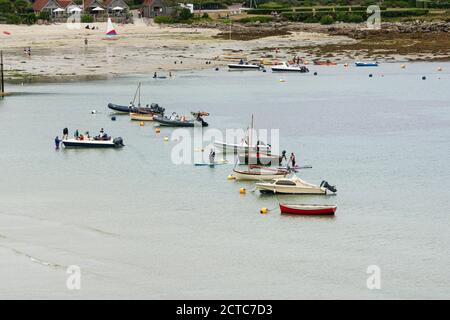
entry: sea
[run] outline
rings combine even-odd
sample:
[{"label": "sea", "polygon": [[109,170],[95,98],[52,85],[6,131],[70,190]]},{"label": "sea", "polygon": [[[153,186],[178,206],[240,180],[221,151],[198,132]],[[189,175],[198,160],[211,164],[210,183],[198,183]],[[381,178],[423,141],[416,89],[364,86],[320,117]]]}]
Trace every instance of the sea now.
[{"label": "sea", "polygon": [[[152,74],[123,76],[97,81],[8,85],[6,89],[14,94],[0,100],[0,299],[396,299],[450,299],[450,165],[450,62],[417,62],[410,63],[383,63],[378,67],[310,66],[308,74],[288,74],[257,71],[231,72],[225,69],[172,73],[172,77],[152,80]],[[195,166],[193,161],[175,161],[184,151],[187,158],[200,150],[181,148],[181,140],[188,143],[193,129],[184,129],[185,138],[178,137],[179,129],[161,127],[159,134],[152,122],[131,121],[128,115],[113,114],[107,103],[127,105],[134,97],[139,82],[141,86],[141,104],[157,103],[170,113],[189,115],[192,110],[210,112],[203,134],[211,136],[229,130],[248,129],[253,115],[255,129],[277,132],[279,149],[295,153],[299,165],[313,168],[299,170],[297,176],[313,185],[325,180],[338,189],[336,195],[260,195],[252,183],[227,179],[235,166],[234,161],[213,167]],[[122,137],[125,147],[118,149],[56,149],[54,140],[65,127],[94,135],[102,128],[113,137]],[[316,217],[279,214],[279,202],[338,205],[335,217]],[[206,158],[212,146],[205,140],[204,151]],[[267,214],[260,214],[261,208],[268,208]]]}]

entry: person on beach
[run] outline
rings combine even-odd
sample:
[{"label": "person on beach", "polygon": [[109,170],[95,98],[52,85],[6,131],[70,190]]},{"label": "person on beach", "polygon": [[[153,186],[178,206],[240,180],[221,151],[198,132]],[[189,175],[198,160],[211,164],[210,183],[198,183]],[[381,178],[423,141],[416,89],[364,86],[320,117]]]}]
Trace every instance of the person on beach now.
[{"label": "person on beach", "polygon": [[85,46],[89,45],[88,44],[88,39],[86,38],[85,37],[84,42]]},{"label": "person on beach", "polygon": [[67,127],[63,129],[62,141],[63,140],[68,139],[68,135],[69,131]]}]

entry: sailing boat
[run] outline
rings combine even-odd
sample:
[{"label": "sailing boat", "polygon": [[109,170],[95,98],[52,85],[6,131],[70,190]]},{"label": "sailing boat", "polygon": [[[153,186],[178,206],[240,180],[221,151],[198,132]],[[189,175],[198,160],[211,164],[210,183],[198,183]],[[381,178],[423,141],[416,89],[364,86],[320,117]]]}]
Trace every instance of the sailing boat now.
[{"label": "sailing boat", "polygon": [[[289,171],[284,169],[267,168],[263,168],[259,167],[255,169],[251,170],[252,168],[249,161],[247,170],[237,170],[235,167],[233,170],[233,174],[236,180],[259,180],[257,181],[266,180],[271,180],[284,177],[288,175]],[[253,131],[253,114],[252,116],[251,128],[249,134],[249,145],[248,149],[250,155],[253,147],[251,143],[252,139]]]},{"label": "sailing boat", "polygon": [[110,17],[108,17],[107,26],[106,35],[106,39],[112,40],[116,40],[118,36],[118,35],[112,23],[112,21]]}]

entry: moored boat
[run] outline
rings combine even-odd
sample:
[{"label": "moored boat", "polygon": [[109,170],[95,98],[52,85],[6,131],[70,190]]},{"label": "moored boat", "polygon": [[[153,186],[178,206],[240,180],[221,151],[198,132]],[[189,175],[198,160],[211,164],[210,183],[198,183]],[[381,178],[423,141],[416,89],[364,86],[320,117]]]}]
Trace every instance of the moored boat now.
[{"label": "moored boat", "polygon": [[328,205],[306,204],[285,204],[279,203],[281,213],[295,214],[304,215],[334,215],[337,208],[337,206],[333,205]]},{"label": "moored boat", "polygon": [[378,66],[378,62],[374,61],[376,62],[363,62],[359,61],[354,64],[358,67],[376,67]]},{"label": "moored boat", "polygon": [[130,120],[139,121],[153,121],[153,119],[154,115],[151,113],[130,113]]},{"label": "moored boat", "polygon": [[200,126],[204,127],[208,126],[208,123],[204,121],[203,116],[207,116],[210,114],[206,112],[190,112],[195,117],[192,119],[187,119],[183,116],[179,116],[174,113],[173,115],[169,117],[157,115],[153,116],[153,121],[157,122],[160,126],[177,127],[193,127],[197,124]]},{"label": "moored boat", "polygon": [[228,68],[234,70],[260,70],[261,68],[261,66],[257,64],[252,64],[244,63],[241,61],[240,63],[228,64]]},{"label": "moored boat", "polygon": [[304,181],[296,176],[290,178],[282,178],[274,179],[270,182],[266,182],[256,183],[256,189],[263,193],[267,193],[274,194],[278,193],[283,194],[319,194],[326,195],[328,190],[334,193],[337,191],[335,187],[329,185],[326,181],[322,181],[321,185],[317,186]]},{"label": "moored boat", "polygon": [[72,148],[119,148],[124,146],[122,137],[118,137],[114,139],[103,140],[87,139],[80,140],[82,139],[77,139],[73,138],[69,139],[64,139],[63,138],[62,143],[67,149],[67,147]]},{"label": "moored boat", "polygon": [[242,170],[233,169],[233,175],[236,180],[257,181],[264,181],[276,179],[284,177],[290,173],[286,170],[281,169],[261,168],[256,169]]},{"label": "moored boat", "polygon": [[273,72],[294,72],[305,73],[309,72],[309,69],[305,66],[304,66],[293,64],[292,65],[285,62],[284,63],[277,65],[272,66],[271,68]]}]

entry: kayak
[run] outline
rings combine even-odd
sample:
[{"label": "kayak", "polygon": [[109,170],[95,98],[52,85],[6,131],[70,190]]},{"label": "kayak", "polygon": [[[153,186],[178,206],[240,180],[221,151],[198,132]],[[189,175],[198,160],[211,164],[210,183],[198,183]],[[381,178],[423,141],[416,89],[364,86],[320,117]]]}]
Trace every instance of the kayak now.
[{"label": "kayak", "polygon": [[297,214],[302,215],[334,215],[337,208],[337,206],[333,205],[327,205],[305,204],[285,204],[279,203],[281,213]]}]

